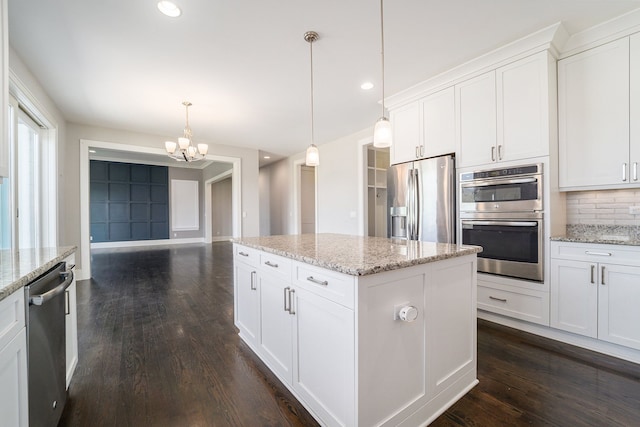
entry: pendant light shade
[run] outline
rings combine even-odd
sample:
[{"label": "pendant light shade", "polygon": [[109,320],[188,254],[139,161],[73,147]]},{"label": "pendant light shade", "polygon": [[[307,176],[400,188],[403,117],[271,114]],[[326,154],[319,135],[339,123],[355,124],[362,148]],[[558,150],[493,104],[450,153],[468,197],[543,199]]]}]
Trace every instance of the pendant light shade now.
[{"label": "pendant light shade", "polygon": [[312,166],[314,167],[319,165],[319,151],[316,145],[312,144],[307,148],[306,152],[305,163],[308,166]]},{"label": "pendant light shade", "polygon": [[392,129],[390,121],[385,115],[385,102],[384,83],[385,79],[384,68],[385,63],[384,58],[384,23],[383,4],[383,0],[380,0],[380,16],[381,38],[381,56],[382,100],[382,116],[376,123],[374,128],[373,143],[374,147],[381,148],[386,148],[392,146]]},{"label": "pendant light shade", "polygon": [[317,33],[313,31],[309,31],[304,34],[304,39],[310,44],[310,69],[311,109],[310,107],[311,115],[311,145],[306,149],[305,164],[308,166],[312,166],[314,167],[319,165],[319,152],[317,147],[314,143],[314,96],[313,73],[313,44],[319,37]]},{"label": "pendant light shade", "polygon": [[382,116],[376,123],[374,129],[374,146],[380,148],[386,148],[392,146],[392,130],[390,121],[386,117]]}]

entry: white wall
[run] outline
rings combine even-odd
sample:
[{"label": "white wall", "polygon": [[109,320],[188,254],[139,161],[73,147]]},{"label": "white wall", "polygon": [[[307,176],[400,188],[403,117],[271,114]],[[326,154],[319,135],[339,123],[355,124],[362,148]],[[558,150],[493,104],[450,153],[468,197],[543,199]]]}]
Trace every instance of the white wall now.
[{"label": "white wall", "polygon": [[259,195],[260,217],[260,235],[265,236],[270,235],[271,229],[270,220],[271,222],[270,207],[270,185],[271,169],[267,167],[264,167],[259,169]]},{"label": "white wall", "polygon": [[[356,133],[319,146],[320,164],[317,168],[317,211],[318,233],[336,233],[357,235],[362,234],[359,224],[363,209],[359,209],[359,158],[358,154],[362,147],[358,142],[372,135],[372,129],[365,129]],[[294,183],[296,165],[304,159],[304,153],[299,153],[288,158],[265,167],[261,172],[269,182],[270,195],[269,199],[270,229],[268,233],[272,235],[293,233],[297,230],[294,222],[296,218],[294,192],[297,187]]]},{"label": "white wall", "polygon": [[216,182],[211,185],[211,193],[212,213],[211,217],[212,235],[213,239],[227,238],[231,237],[233,232],[232,225],[232,177]]},{"label": "white wall", "polygon": [[[64,116],[43,88],[23,62],[11,46],[9,49],[9,65],[10,73],[14,79],[18,81],[18,84],[28,90],[27,96],[34,100],[38,110],[54,122],[57,127],[58,153],[57,157],[58,169],[58,244],[62,246],[78,244],[68,238],[66,231],[68,221],[64,220],[67,214],[66,199],[63,189],[65,188],[65,183],[68,178],[67,169],[74,166],[66,157],[66,122]],[[78,228],[79,221],[75,224]]]},{"label": "white wall", "polygon": [[[169,203],[169,239],[194,238],[204,237],[205,221],[204,187],[203,175],[203,171],[199,169],[192,169],[176,167],[168,167]],[[172,228],[172,213],[173,197],[171,185],[171,180],[175,180],[198,181],[198,200],[199,222],[199,230],[179,231],[174,231]]]}]

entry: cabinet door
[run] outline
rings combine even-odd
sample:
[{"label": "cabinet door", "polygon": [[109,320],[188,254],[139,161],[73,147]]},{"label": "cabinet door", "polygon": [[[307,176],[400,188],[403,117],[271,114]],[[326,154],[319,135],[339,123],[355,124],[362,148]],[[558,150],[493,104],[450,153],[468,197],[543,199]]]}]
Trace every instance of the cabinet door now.
[{"label": "cabinet door", "polygon": [[241,337],[251,346],[256,346],[259,332],[259,301],[257,273],[255,268],[247,264],[235,262],[234,286],[235,290],[234,295],[235,301],[234,313],[235,319],[235,325],[239,328]]},{"label": "cabinet door", "polygon": [[413,160],[417,157],[417,151],[418,147],[421,143],[420,138],[420,124],[419,105],[417,101],[390,112],[390,119],[392,124],[393,140],[393,144],[391,148],[391,164],[400,163]]},{"label": "cabinet door", "polygon": [[545,51],[500,68],[496,70],[497,100],[497,115],[498,119],[497,136],[497,151],[496,156],[499,161],[506,160],[517,160],[540,156],[549,155],[549,84],[550,62],[549,54]]},{"label": "cabinet door", "polygon": [[74,277],[73,283],[66,289],[66,305],[67,307],[65,319],[66,361],[66,388],[68,389],[75,369],[78,362],[78,351],[77,328],[77,315],[76,292],[76,281]]},{"label": "cabinet door", "polygon": [[455,151],[455,91],[453,86],[449,88],[428,96],[420,101],[422,114],[423,140],[423,146],[422,157],[432,157],[456,152]]},{"label": "cabinet door", "polygon": [[600,264],[600,278],[598,314],[598,339],[622,345],[640,350],[640,267],[625,266],[608,264]]},{"label": "cabinet door", "polygon": [[640,184],[640,33],[630,37],[630,136],[630,175],[629,179],[632,184]]},{"label": "cabinet door", "polygon": [[299,395],[321,419],[323,425],[355,425],[355,393],[354,312],[348,308],[300,288],[295,288],[294,342],[295,366],[293,376],[293,387]]},{"label": "cabinet door", "polygon": [[457,136],[459,158],[458,167],[464,167],[492,163],[497,159],[496,146],[496,98],[495,71],[491,71],[470,80],[461,83],[455,86],[456,98]]},{"label": "cabinet door", "polygon": [[23,327],[20,331],[4,348],[0,348],[0,409],[1,419],[0,424],[8,426],[28,427],[28,390],[26,344],[26,329]]},{"label": "cabinet door", "polygon": [[597,264],[582,261],[560,260],[552,259],[551,264],[551,279],[550,290],[551,308],[550,323],[552,327],[578,334],[596,338],[598,331],[598,285]]},{"label": "cabinet door", "polygon": [[561,187],[576,187],[623,184],[623,166],[629,160],[629,38],[624,38],[558,61],[559,172],[559,183]]},{"label": "cabinet door", "polygon": [[292,359],[293,355],[292,342],[292,315],[285,309],[288,304],[290,285],[280,278],[262,273],[259,278],[260,288],[260,353],[265,361],[273,371],[281,377],[287,384],[291,384],[292,378]]}]

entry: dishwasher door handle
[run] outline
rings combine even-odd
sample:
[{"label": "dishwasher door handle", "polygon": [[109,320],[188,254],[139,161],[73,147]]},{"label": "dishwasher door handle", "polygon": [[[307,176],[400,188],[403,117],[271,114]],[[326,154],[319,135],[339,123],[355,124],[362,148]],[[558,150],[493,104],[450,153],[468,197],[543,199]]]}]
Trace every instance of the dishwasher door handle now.
[{"label": "dishwasher door handle", "polygon": [[64,292],[71,284],[74,278],[74,274],[72,270],[67,270],[60,275],[67,278],[61,284],[45,293],[29,297],[29,305],[35,305],[40,306],[55,297]]}]

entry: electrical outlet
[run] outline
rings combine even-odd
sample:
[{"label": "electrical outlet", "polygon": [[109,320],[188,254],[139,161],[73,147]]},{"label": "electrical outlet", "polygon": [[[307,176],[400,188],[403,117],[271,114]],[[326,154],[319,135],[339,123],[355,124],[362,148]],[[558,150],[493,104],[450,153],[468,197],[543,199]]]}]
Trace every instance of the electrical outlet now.
[{"label": "electrical outlet", "polygon": [[393,320],[399,320],[399,313],[402,308],[410,304],[410,302],[407,302],[409,301],[394,305],[393,318]]},{"label": "electrical outlet", "polygon": [[629,209],[629,214],[634,215],[639,215],[640,213],[640,206],[630,206]]}]

